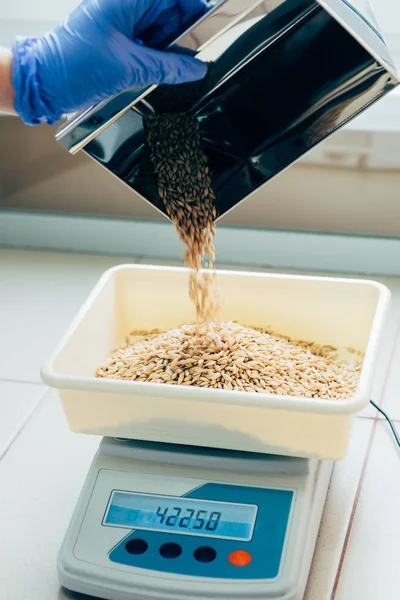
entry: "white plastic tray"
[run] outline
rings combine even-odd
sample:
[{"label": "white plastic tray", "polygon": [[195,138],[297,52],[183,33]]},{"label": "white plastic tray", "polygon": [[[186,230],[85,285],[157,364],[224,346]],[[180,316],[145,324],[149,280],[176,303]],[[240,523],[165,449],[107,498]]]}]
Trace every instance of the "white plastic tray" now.
[{"label": "white plastic tray", "polygon": [[218,271],[218,282],[223,298],[222,318],[237,320],[244,325],[267,327],[296,338],[334,345],[341,348],[352,347],[365,353],[359,385],[354,396],[346,401],[335,401],[154,384],[97,379],[94,375],[96,369],[132,329],[168,328],[194,321],[194,312],[188,296],[188,273],[186,269],[135,265],[125,265],[108,270],[97,284],[42,372],[43,381],[58,389],[69,425],[73,431],[109,436],[280,454],[337,459],[345,456],[354,416],[369,402],[373,374],[391,294],[385,286],[369,281],[226,271]]}]

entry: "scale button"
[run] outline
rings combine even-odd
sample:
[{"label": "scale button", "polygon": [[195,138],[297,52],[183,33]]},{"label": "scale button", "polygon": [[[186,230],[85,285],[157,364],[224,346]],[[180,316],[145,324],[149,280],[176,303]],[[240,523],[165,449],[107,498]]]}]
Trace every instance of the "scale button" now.
[{"label": "scale button", "polygon": [[165,558],[170,559],[174,559],[180,556],[182,552],[182,550],[181,546],[175,543],[166,543],[161,546],[159,551],[161,555]]},{"label": "scale button", "polygon": [[199,562],[204,563],[209,563],[216,559],[217,554],[215,550],[211,547],[203,546],[205,547],[200,547],[195,550],[194,554],[194,558]]},{"label": "scale button", "polygon": [[249,565],[252,560],[252,557],[250,553],[244,550],[235,550],[229,554],[228,561],[234,566],[239,567],[243,567]]},{"label": "scale button", "polygon": [[140,555],[146,552],[148,548],[148,545],[146,541],[141,539],[135,538],[128,541],[125,546],[127,552],[133,555]]}]

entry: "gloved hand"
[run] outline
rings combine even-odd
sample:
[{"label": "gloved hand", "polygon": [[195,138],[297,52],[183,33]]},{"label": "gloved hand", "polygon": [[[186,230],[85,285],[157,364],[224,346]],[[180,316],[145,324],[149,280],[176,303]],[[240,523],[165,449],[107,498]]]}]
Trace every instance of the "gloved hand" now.
[{"label": "gloved hand", "polygon": [[206,10],[205,0],[85,0],[71,14],[64,23],[42,38],[16,38],[13,47],[13,83],[15,91],[15,109],[25,123],[31,125],[43,123],[55,124],[63,114],[86,108],[130,87],[152,84],[175,84],[198,80],[205,76],[207,69],[205,64],[187,55],[161,51],[153,49],[193,16]]}]

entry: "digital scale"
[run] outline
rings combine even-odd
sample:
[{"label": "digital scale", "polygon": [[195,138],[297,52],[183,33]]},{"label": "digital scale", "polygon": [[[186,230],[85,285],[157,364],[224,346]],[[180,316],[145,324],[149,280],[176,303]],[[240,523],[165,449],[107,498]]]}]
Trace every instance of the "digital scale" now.
[{"label": "digital scale", "polygon": [[58,566],[60,583],[68,589],[110,600],[232,599],[237,598],[299,600],[303,598],[333,465],[330,461],[200,448],[196,447],[103,438],[90,470],[59,555]]}]

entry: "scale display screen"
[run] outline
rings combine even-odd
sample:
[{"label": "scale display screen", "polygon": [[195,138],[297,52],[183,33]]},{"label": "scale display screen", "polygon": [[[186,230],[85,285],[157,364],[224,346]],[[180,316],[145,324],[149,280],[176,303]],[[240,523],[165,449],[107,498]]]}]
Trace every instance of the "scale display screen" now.
[{"label": "scale display screen", "polygon": [[110,526],[200,536],[214,538],[222,538],[241,541],[248,541],[252,538],[258,507],[254,505],[210,501],[191,498],[144,494],[114,490],[111,495],[103,521],[103,525]]}]

